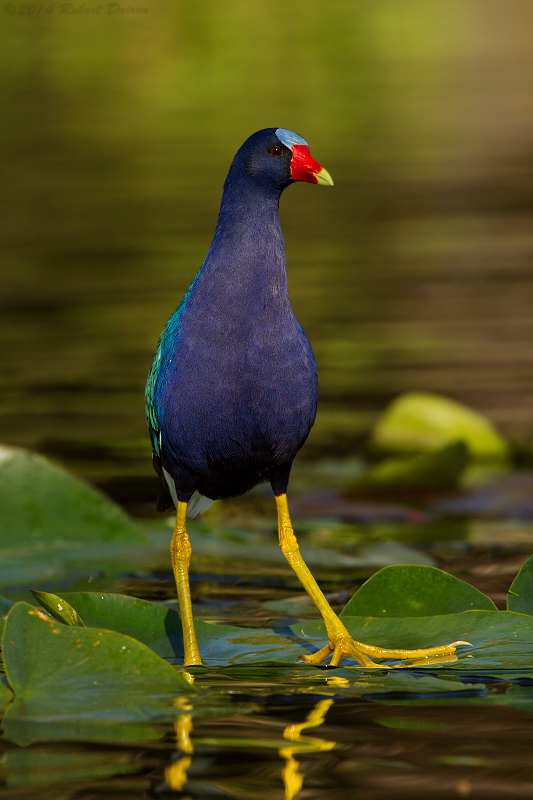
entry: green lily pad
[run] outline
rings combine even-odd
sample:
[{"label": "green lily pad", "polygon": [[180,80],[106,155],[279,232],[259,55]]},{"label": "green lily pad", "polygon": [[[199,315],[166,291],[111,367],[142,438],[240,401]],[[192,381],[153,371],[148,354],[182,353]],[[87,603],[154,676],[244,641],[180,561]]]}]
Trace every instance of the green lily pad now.
[{"label": "green lily pad", "polygon": [[533,555],[523,565],[508,591],[507,604],[508,610],[525,614],[533,615]]},{"label": "green lily pad", "polygon": [[372,434],[372,441],[375,446],[386,451],[405,452],[427,452],[441,448],[448,444],[461,440],[465,443],[474,458],[484,460],[506,460],[510,452],[507,443],[488,419],[464,405],[448,398],[433,393],[406,393],[397,398],[390,404],[376,424]]},{"label": "green lily pad", "polygon": [[91,734],[90,738],[106,738],[105,729],[107,725],[128,723],[127,738],[155,738],[147,723],[155,720],[173,718],[172,700],[177,696],[190,693],[191,687],[183,676],[146,646],[128,636],[111,631],[61,625],[33,606],[22,602],[16,604],[9,613],[3,636],[3,650],[6,674],[15,696],[4,717],[4,729],[8,738],[20,744],[28,744],[31,740],[51,738],[47,728],[51,718],[61,717],[65,724],[61,730],[61,738],[79,739]]},{"label": "green lily pad", "polygon": [[452,614],[473,609],[496,611],[497,609],[492,600],[469,584],[437,568],[428,566],[392,566],[384,568],[376,573],[362,585],[342,611],[341,616],[396,617],[426,617],[434,615]]},{"label": "green lily pad", "polygon": [[28,544],[115,542],[142,543],[146,541],[140,529],[121,508],[95,489],[39,455],[20,449],[1,446],[0,451],[0,548],[13,548],[13,542],[19,547],[26,547],[28,562],[36,556],[27,549]]},{"label": "green lily pad", "polygon": [[[447,669],[465,671],[482,668],[486,675],[496,674],[498,670],[521,669],[531,669],[531,656],[533,645],[533,618],[525,615],[507,611],[490,611],[472,610],[443,616],[408,618],[382,618],[343,616],[342,620],[350,633],[356,640],[382,647],[408,649],[415,649],[445,645],[458,640],[468,641],[473,646],[460,646],[457,662],[444,665]],[[308,652],[312,652],[323,646],[327,638],[324,625],[320,620],[291,626],[292,631],[308,642]],[[438,664],[429,666],[433,672],[438,668]]]},{"label": "green lily pad", "polygon": [[[155,603],[120,594],[79,592],[57,595],[58,600],[66,600],[88,627],[104,628],[128,635],[148,646],[161,657],[168,659],[184,660],[181,617],[176,611]],[[273,633],[269,630],[249,629],[233,626],[211,624],[198,619],[194,624],[202,660],[209,664],[225,664],[243,661],[254,662],[272,660],[293,663],[303,651],[287,638]]]},{"label": "green lily pad", "polygon": [[436,489],[448,489],[456,486],[470,459],[469,449],[463,441],[457,441],[435,451],[402,458],[389,458],[375,465],[346,488],[347,493],[356,489],[405,488]]},{"label": "green lily pad", "polygon": [[12,693],[7,685],[0,680],[0,708],[3,708],[13,697]]},{"label": "green lily pad", "polygon": [[59,621],[67,625],[78,626],[84,627],[84,624],[76,610],[66,601],[51,593],[33,590],[31,590],[34,597],[49,614]]},{"label": "green lily pad", "polygon": [[5,623],[5,617],[11,608],[15,603],[0,595],[0,637],[1,637]]}]

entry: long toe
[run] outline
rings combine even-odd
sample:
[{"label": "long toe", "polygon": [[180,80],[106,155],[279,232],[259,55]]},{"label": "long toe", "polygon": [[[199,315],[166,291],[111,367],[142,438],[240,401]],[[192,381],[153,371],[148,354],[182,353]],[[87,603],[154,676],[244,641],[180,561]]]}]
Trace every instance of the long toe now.
[{"label": "long toe", "polygon": [[368,668],[377,668],[379,667],[358,648],[358,643],[345,635],[337,638],[313,654],[302,657],[308,664],[316,664],[320,663],[331,654],[330,666],[337,666],[344,656],[353,658],[362,666]]},{"label": "long toe", "polygon": [[344,630],[331,638],[328,644],[315,653],[302,658],[308,663],[313,664],[320,663],[331,654],[330,666],[337,666],[343,657],[353,658],[362,666],[366,668],[380,668],[377,664],[367,656],[382,659],[416,660],[417,665],[427,664],[446,663],[457,660],[455,653],[457,646],[471,644],[464,641],[456,641],[451,644],[435,647],[410,650],[404,649],[390,649],[377,647],[356,641]]}]

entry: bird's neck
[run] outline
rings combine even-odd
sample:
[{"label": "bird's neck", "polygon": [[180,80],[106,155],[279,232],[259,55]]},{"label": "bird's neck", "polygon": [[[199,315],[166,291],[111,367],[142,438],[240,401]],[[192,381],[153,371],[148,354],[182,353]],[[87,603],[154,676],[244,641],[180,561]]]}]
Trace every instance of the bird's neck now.
[{"label": "bird's neck", "polygon": [[287,294],[287,284],[284,240],[280,225],[278,209],[281,190],[260,184],[244,177],[237,180],[230,180],[231,172],[225,185],[218,222],[212,243],[202,271],[215,279],[217,275],[223,280],[228,279],[236,286],[240,285],[245,292],[252,289],[256,296],[263,290]]}]

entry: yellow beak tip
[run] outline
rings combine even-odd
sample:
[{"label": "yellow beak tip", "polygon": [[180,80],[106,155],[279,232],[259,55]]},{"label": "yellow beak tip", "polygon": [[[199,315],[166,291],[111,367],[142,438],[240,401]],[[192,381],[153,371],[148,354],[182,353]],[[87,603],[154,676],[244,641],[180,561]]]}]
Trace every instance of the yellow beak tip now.
[{"label": "yellow beak tip", "polygon": [[323,167],[319,172],[315,174],[316,179],[318,184],[333,186],[334,184],[333,180],[330,175],[328,171]]}]

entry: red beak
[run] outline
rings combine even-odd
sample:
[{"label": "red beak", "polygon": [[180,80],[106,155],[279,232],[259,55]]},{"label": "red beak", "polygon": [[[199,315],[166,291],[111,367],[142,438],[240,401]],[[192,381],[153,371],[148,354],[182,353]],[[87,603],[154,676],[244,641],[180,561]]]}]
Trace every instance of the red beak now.
[{"label": "red beak", "polygon": [[333,181],[327,170],[314,160],[310,153],[309,147],[305,145],[294,144],[291,148],[292,152],[291,171],[291,179],[298,180],[318,184],[333,185]]}]

